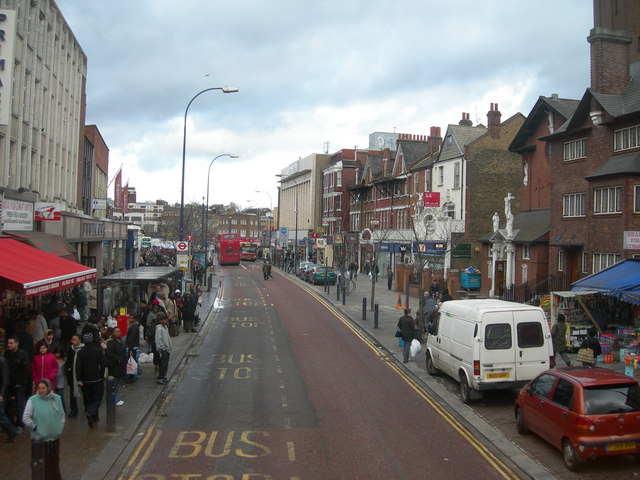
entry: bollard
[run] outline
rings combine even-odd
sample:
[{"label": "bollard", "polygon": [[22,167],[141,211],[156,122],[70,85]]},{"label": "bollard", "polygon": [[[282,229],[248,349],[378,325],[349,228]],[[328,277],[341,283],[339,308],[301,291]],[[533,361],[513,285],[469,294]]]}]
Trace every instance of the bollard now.
[{"label": "bollard", "polygon": [[336,284],[336,299],[338,303],[340,301],[340,297],[341,287],[340,287],[342,283],[342,277],[338,277]]},{"label": "bollard", "polygon": [[210,271],[208,274],[207,285],[207,291],[210,292],[212,288],[212,279],[213,275]]},{"label": "bollard", "polygon": [[107,414],[106,431],[112,432],[116,431],[116,423],[115,392],[116,385],[114,377],[108,377],[107,382]]},{"label": "bollard", "polygon": [[362,300],[362,319],[363,321],[366,320],[366,306],[367,302],[366,297],[363,297]]},{"label": "bollard", "polygon": [[345,305],[346,303],[346,283],[347,282],[343,281],[341,286],[342,290],[342,305]]},{"label": "bollard", "polygon": [[374,306],[374,329],[378,329],[379,308],[379,307],[377,303]]}]

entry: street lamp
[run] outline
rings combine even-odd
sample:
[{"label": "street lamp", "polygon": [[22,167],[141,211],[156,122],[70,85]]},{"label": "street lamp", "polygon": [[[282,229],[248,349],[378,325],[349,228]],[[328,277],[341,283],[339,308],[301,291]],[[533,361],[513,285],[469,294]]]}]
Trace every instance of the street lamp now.
[{"label": "street lamp", "polygon": [[208,249],[208,236],[209,232],[208,227],[209,201],[209,187],[210,175],[211,167],[215,160],[221,157],[227,156],[231,158],[239,158],[239,155],[224,153],[226,154],[221,154],[213,158],[210,163],[208,168],[207,181],[206,209],[205,216],[205,266],[204,264],[205,274],[206,274],[207,263]]},{"label": "street lamp", "polygon": [[187,119],[188,111],[193,101],[200,95],[206,92],[214,90],[220,90],[224,93],[234,93],[240,91],[235,87],[226,87],[214,87],[205,89],[199,92],[194,96],[192,98],[187,105],[184,116],[183,135],[182,162],[181,198],[181,200],[179,234],[179,240],[184,241],[184,195],[185,173],[186,147]]},{"label": "street lamp", "polygon": [[[272,230],[273,208],[272,199],[271,195],[267,192],[265,191],[257,190],[256,193],[263,193],[267,194],[270,200],[270,212],[271,214],[269,218],[269,236],[268,245],[270,256],[271,254],[271,242]],[[271,260],[273,263],[273,256],[271,256],[272,260]]]},{"label": "street lamp", "polygon": [[[298,239],[297,237],[298,233],[298,185],[295,179],[287,177],[284,180],[290,180],[294,182],[295,186],[295,234],[294,257],[294,269],[297,268],[297,261]],[[284,178],[285,176],[281,174],[277,174],[276,177]]]}]

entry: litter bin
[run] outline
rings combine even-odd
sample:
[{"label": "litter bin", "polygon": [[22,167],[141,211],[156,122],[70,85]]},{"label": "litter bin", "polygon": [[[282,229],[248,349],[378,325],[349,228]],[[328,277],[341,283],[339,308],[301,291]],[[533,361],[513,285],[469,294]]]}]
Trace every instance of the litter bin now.
[{"label": "litter bin", "polygon": [[461,279],[461,287],[464,289],[471,290],[480,289],[481,283],[481,274],[477,273],[471,273],[463,272],[460,277]]}]

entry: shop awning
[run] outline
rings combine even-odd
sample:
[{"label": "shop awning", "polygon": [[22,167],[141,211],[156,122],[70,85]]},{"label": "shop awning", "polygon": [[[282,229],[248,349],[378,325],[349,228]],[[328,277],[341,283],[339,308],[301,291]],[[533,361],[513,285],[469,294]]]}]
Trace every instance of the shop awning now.
[{"label": "shop awning", "polygon": [[75,250],[64,238],[59,235],[45,233],[41,232],[23,231],[6,231],[3,233],[13,238],[27,243],[36,248],[56,256],[64,258],[70,261],[76,261],[77,255]]},{"label": "shop awning", "polygon": [[67,289],[96,277],[96,270],[51,254],[14,239],[8,238],[0,238],[0,282],[3,288],[12,289],[24,293],[27,297],[55,291]]},{"label": "shop awning", "polygon": [[572,284],[572,291],[577,292],[582,292],[599,293],[612,296],[636,304],[640,304],[640,259],[626,259],[618,263],[596,273],[586,277]]}]

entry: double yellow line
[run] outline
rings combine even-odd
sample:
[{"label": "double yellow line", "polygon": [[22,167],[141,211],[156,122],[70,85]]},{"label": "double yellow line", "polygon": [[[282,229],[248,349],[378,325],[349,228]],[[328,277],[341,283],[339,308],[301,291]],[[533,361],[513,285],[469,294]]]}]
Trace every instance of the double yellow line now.
[{"label": "double yellow line", "polygon": [[[410,376],[395,362],[389,362],[384,362],[392,369],[437,413],[474,448],[478,451],[483,458],[504,478],[510,480],[517,480],[521,478],[499,459],[477,438],[447,410],[426,391],[424,387]],[[386,359],[388,355],[375,345],[374,345],[368,336],[331,303],[314,290],[304,285],[297,284],[315,298],[341,322],[363,341],[379,358]]]}]

